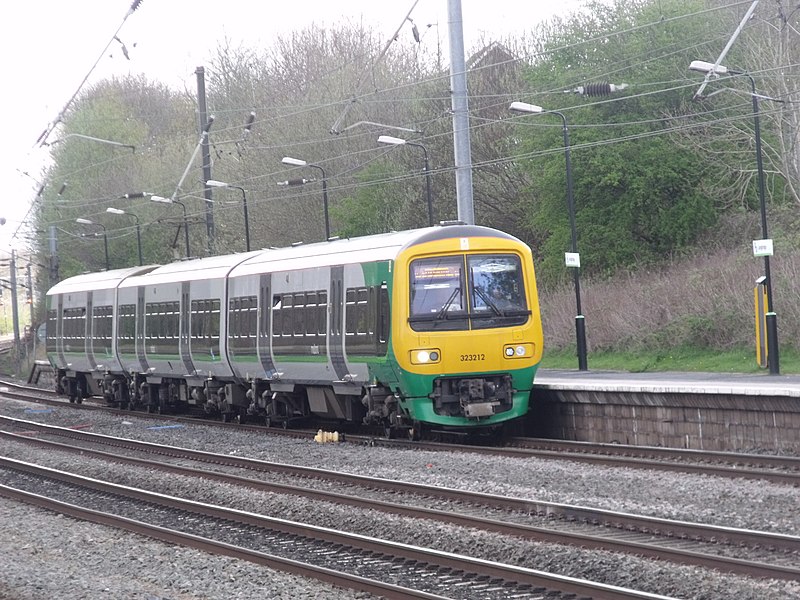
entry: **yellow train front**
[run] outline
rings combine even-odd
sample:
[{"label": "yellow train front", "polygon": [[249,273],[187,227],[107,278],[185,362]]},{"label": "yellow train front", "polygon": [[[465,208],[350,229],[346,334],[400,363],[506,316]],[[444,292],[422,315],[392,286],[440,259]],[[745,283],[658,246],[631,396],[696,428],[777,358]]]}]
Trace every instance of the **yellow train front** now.
[{"label": "yellow train front", "polygon": [[388,433],[406,429],[413,439],[425,428],[461,430],[496,429],[527,414],[534,375],[542,356],[543,340],[533,261],[530,247],[512,236],[486,227],[454,225],[429,230],[403,247],[395,258],[391,291],[391,341],[386,362],[372,366],[372,375],[396,391],[390,398],[382,397],[379,402],[367,401],[372,416],[388,424]]}]

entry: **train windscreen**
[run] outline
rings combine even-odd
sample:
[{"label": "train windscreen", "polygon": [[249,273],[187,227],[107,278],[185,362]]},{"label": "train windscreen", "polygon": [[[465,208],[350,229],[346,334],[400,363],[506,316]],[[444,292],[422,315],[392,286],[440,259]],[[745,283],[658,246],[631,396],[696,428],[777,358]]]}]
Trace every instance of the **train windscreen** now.
[{"label": "train windscreen", "polygon": [[504,254],[477,254],[418,259],[411,263],[410,276],[410,321],[412,328],[419,331],[473,329],[514,326],[524,323],[530,314],[526,301],[520,260],[516,255]]}]

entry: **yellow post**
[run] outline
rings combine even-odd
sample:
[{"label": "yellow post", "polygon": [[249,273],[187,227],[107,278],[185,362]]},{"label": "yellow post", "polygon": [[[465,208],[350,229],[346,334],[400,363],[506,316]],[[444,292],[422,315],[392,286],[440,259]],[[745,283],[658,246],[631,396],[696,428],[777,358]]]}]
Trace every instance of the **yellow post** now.
[{"label": "yellow post", "polygon": [[756,356],[757,362],[761,368],[766,368],[768,364],[768,355],[767,332],[766,322],[767,302],[766,277],[762,276],[756,280],[756,284],[754,289],[755,326],[756,342]]}]

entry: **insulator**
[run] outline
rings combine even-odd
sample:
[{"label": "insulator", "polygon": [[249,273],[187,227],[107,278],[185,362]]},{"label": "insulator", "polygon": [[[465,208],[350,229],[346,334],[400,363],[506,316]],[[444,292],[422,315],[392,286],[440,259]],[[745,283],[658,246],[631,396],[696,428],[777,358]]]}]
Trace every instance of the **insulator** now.
[{"label": "insulator", "polygon": [[590,83],[585,86],[583,91],[583,95],[592,97],[607,96],[611,94],[612,90],[612,85],[606,81],[602,83]]}]

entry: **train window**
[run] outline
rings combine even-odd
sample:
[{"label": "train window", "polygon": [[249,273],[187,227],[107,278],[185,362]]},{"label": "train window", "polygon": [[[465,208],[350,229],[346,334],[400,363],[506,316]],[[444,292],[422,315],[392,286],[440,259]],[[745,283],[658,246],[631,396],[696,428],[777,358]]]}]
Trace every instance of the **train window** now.
[{"label": "train window", "polygon": [[318,301],[316,313],[317,333],[322,336],[326,335],[327,327],[327,291],[318,291]]},{"label": "train window", "polygon": [[447,256],[412,260],[410,271],[410,319],[413,328],[419,330],[442,329],[467,329],[465,307],[464,256]]},{"label": "train window", "polygon": [[276,337],[280,336],[282,331],[283,307],[281,295],[274,295],[272,302],[272,335]]},{"label": "train window", "polygon": [[470,295],[472,328],[484,328],[520,324],[527,320],[528,313],[520,260],[516,255],[468,255],[467,259],[470,278]]},{"label": "train window", "polygon": [[351,288],[346,290],[345,297],[345,335],[352,335],[356,333],[357,327],[357,289]]},{"label": "train window", "polygon": [[366,335],[373,332],[369,322],[370,306],[369,300],[370,298],[369,289],[365,287],[360,288],[349,288],[346,292],[346,326],[345,331],[346,335]]},{"label": "train window", "polygon": [[255,339],[257,335],[257,331],[258,321],[257,322],[258,313],[257,296],[251,296],[243,299],[242,310],[244,311],[243,318],[242,332],[244,337]]},{"label": "train window", "polygon": [[282,328],[281,333],[285,336],[291,336],[293,331],[293,324],[292,320],[293,314],[293,300],[291,294],[285,294],[282,299]]},{"label": "train window", "polygon": [[390,314],[390,306],[387,282],[383,282],[380,288],[378,311],[378,342],[384,346],[388,341]]},{"label": "train window", "polygon": [[119,305],[118,322],[118,339],[123,340],[133,340],[135,335],[135,305],[131,304]]},{"label": "train window", "polygon": [[54,309],[47,310],[46,340],[47,353],[54,353],[56,349],[58,311]]},{"label": "train window", "polygon": [[306,336],[312,337],[317,335],[318,324],[317,323],[317,311],[318,297],[317,292],[308,292],[306,295],[306,305],[304,311],[303,326],[303,330]]},{"label": "train window", "polygon": [[210,339],[218,341],[220,337],[220,300],[216,299],[208,301],[209,319],[210,322],[209,327]]},{"label": "train window", "polygon": [[112,306],[95,306],[92,310],[92,326],[93,338],[98,342],[103,342],[110,343],[112,335]]},{"label": "train window", "polygon": [[292,319],[293,323],[292,336],[304,336],[306,331],[306,324],[307,298],[305,293],[297,293],[293,295],[293,302]]}]

